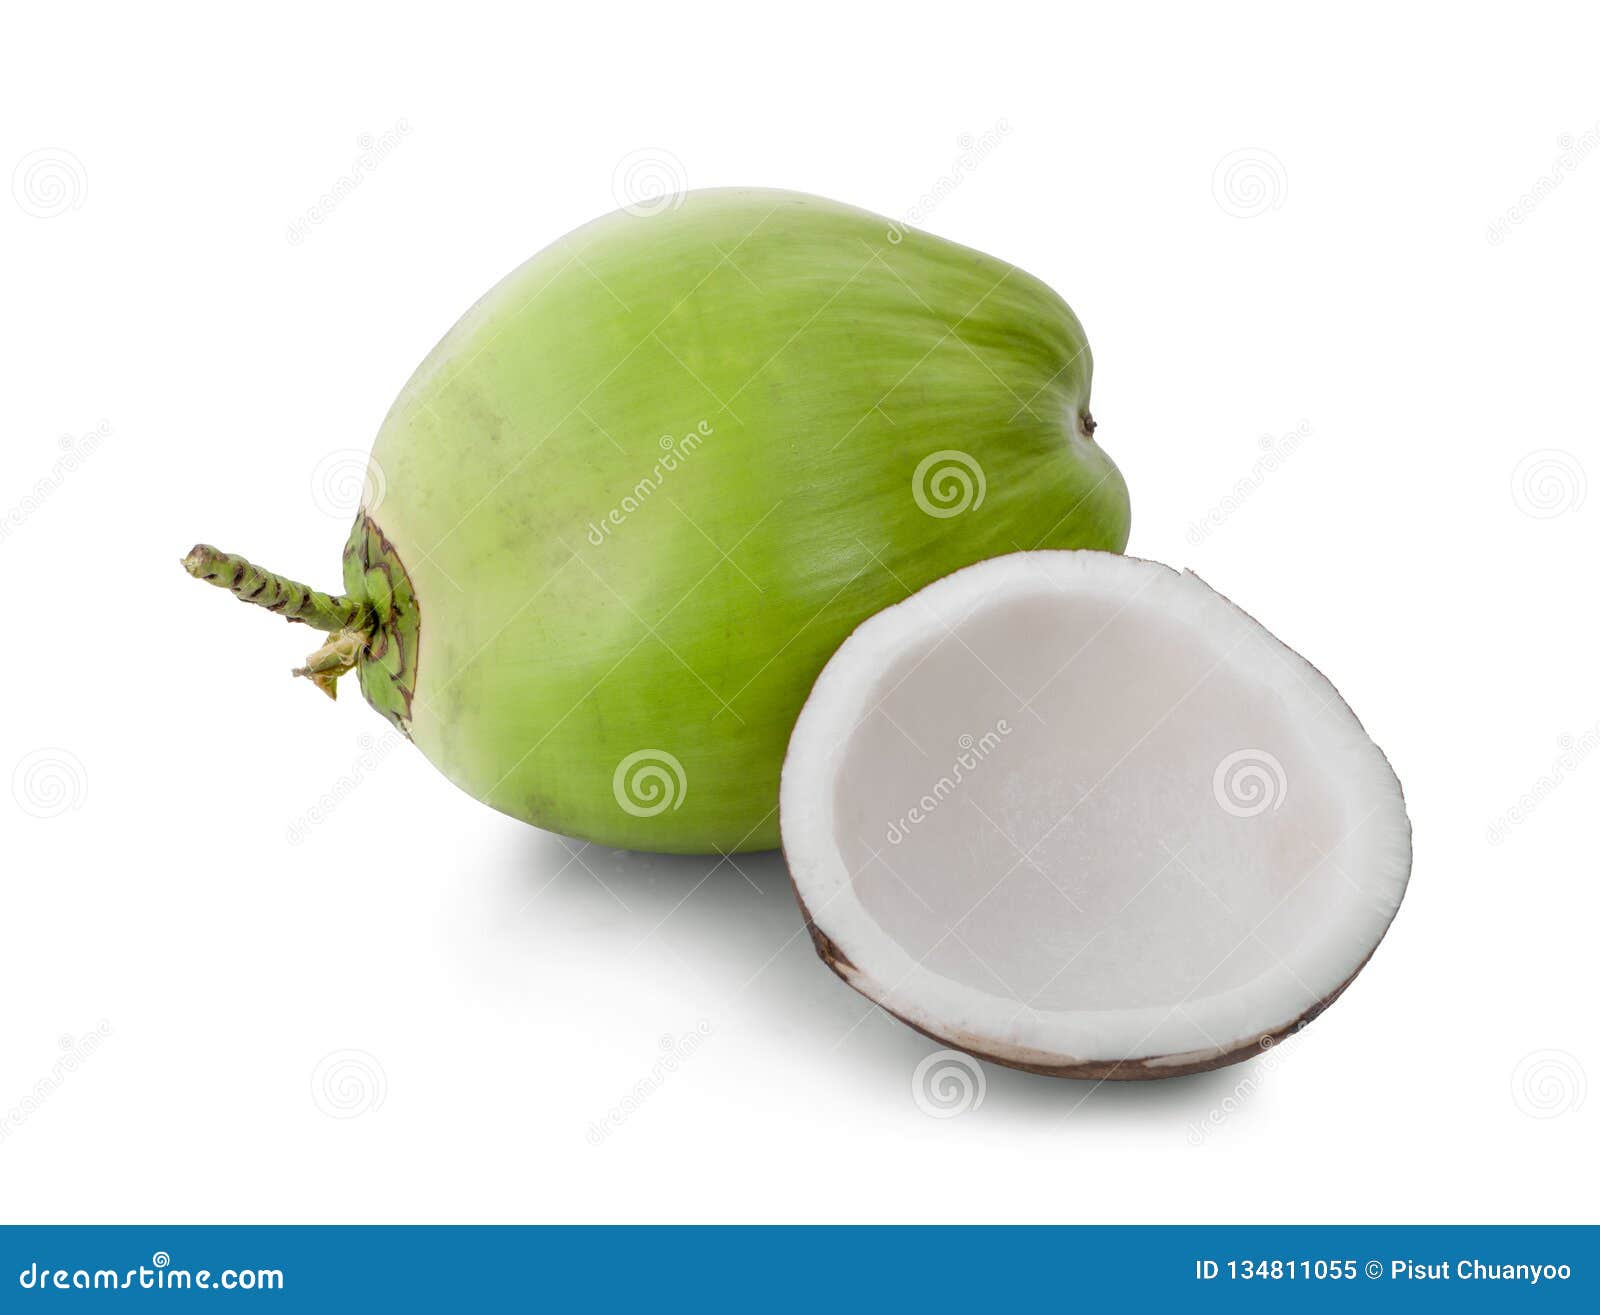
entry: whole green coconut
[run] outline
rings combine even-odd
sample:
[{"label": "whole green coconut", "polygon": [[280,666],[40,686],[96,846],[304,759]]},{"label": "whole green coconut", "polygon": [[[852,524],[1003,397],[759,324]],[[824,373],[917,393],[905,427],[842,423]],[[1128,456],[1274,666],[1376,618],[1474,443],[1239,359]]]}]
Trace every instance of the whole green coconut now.
[{"label": "whole green coconut", "polygon": [[862,620],[961,566],[1022,548],[1124,548],[1130,515],[1123,478],[1092,438],[1089,346],[1076,316],[1052,290],[1009,264],[847,206],[796,193],[740,189],[689,193],[660,214],[616,213],[577,230],[521,266],[470,309],[417,369],[377,434],[364,504],[344,553],[344,596],[328,597],[202,544],[184,562],[193,574],[334,635],[302,671],[326,690],[353,668],[366,697],[460,787],[499,810],[557,832],[619,847],[682,852],[757,850],[778,843],[778,777],[788,737],[815,676]]}]

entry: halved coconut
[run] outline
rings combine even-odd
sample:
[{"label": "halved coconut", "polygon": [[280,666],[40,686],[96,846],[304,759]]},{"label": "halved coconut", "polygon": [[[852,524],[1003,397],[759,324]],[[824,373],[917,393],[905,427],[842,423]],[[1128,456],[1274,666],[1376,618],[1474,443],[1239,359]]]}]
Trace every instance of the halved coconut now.
[{"label": "halved coconut", "polygon": [[1400,904],[1410,870],[1410,828],[1397,778],[1347,705],[1318,671],[1192,574],[1109,553],[1052,551],[1008,555],[956,572],[863,623],[821,673],[793,733],[781,781],[781,834],[797,893],[821,958],[855,989],[932,1038],[1010,1066],[1076,1078],[1142,1078],[1180,1075],[1234,1062],[1307,1023],[1336,998],[1374,951]]}]

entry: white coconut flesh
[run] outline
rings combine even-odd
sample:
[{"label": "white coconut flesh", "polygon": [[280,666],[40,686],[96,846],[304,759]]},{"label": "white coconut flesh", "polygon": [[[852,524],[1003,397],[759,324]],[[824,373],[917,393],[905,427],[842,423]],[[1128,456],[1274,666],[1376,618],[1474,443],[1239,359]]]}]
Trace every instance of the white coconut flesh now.
[{"label": "white coconut flesh", "polygon": [[864,623],[827,664],[798,720],[782,774],[781,811],[784,852],[820,954],[847,982],[887,1010],[936,1038],[1004,1063],[1073,1077],[1153,1077],[1196,1071],[1243,1058],[1316,1016],[1364,965],[1398,909],[1410,870],[1410,828],[1396,776],[1352,712],[1317,670],[1191,573],[1100,552],[1032,552],[998,558],[953,574]]}]

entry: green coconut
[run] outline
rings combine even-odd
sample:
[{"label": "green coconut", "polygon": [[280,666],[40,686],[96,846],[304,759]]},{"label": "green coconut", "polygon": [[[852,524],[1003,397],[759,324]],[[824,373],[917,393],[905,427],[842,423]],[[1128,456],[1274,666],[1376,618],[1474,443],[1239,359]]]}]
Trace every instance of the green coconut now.
[{"label": "green coconut", "polygon": [[1043,283],[1007,263],[850,207],[798,193],[737,189],[686,193],[676,206],[646,216],[621,211],[580,228],[518,268],[470,309],[416,370],[381,427],[343,563],[343,595],[322,594],[202,544],[184,562],[192,574],[333,636],[299,671],[331,695],[341,674],[355,670],[365,697],[458,786],[494,808],[546,829],[612,846],[673,852],[752,851],[777,844],[779,773],[789,735],[814,679],[843,639],[864,619],[963,565],[1024,548],[1124,548],[1130,515],[1123,478],[1093,439],[1088,341],[1073,311]]}]

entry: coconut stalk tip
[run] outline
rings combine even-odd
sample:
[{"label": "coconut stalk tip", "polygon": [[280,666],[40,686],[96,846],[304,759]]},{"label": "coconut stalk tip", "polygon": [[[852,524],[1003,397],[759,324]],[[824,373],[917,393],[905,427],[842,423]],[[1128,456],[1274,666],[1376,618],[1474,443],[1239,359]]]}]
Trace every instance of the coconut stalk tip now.
[{"label": "coconut stalk tip", "polygon": [[209,544],[196,544],[180,562],[188,575],[228,591],[237,598],[325,632],[355,631],[369,634],[375,621],[366,601],[341,595],[330,595],[257,566],[241,556],[220,551]]}]

